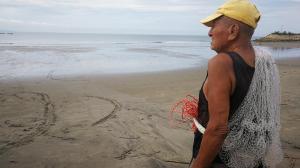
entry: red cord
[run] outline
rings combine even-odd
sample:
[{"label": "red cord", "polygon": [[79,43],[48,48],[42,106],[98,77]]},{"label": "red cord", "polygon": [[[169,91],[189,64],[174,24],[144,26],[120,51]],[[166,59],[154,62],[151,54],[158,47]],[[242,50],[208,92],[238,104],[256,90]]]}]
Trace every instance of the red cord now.
[{"label": "red cord", "polygon": [[198,99],[190,95],[187,95],[185,98],[177,102],[172,108],[170,112],[170,121],[173,121],[173,114],[176,113],[177,113],[181,114],[181,118],[183,123],[190,122],[194,124],[192,124],[192,128],[195,132],[196,128],[196,127],[193,122],[193,118],[197,118],[198,114]]}]

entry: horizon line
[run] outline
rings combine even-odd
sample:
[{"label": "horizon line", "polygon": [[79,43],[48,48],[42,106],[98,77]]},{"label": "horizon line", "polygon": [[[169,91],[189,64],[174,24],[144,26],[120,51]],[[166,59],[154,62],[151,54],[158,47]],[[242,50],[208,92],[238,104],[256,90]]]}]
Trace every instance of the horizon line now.
[{"label": "horizon line", "polygon": [[[12,34],[19,33],[47,33],[52,34],[50,33],[57,34],[87,34],[104,35],[130,35],[153,36],[201,36],[201,37],[205,36],[209,37],[208,36],[207,34],[172,34],[160,33],[162,34],[156,33],[122,33],[113,33],[101,32],[103,33],[97,32],[62,32],[44,31],[4,31],[0,30],[0,34],[9,34],[14,33]],[[261,35],[255,35],[257,36],[252,36],[255,37],[264,37]]]}]

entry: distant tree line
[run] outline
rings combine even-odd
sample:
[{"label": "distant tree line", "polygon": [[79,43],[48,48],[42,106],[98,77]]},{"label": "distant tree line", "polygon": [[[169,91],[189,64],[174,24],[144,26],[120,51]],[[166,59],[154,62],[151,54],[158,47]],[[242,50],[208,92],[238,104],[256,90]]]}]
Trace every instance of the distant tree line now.
[{"label": "distant tree line", "polygon": [[280,35],[300,35],[300,33],[296,33],[285,31],[280,32],[282,31],[276,31],[271,34]]}]

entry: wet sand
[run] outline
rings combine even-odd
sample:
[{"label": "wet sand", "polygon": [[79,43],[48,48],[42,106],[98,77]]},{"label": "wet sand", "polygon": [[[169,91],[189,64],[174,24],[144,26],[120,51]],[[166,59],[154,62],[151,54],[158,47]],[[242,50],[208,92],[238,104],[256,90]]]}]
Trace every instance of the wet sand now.
[{"label": "wet sand", "polygon": [[[206,74],[206,68],[201,69],[192,69],[164,72],[136,74],[69,77],[58,77],[51,74],[44,78],[36,79],[22,79],[10,81],[0,81],[0,167],[100,167],[187,167],[191,157],[193,134],[190,128],[186,126],[174,129],[169,126],[168,120],[169,110],[174,103],[188,94],[197,95]],[[300,141],[299,124],[300,94],[299,90],[300,82],[300,59],[287,59],[278,61],[282,86],[281,120],[282,124],[282,139],[285,158],[280,167],[293,168],[300,167]]]}]

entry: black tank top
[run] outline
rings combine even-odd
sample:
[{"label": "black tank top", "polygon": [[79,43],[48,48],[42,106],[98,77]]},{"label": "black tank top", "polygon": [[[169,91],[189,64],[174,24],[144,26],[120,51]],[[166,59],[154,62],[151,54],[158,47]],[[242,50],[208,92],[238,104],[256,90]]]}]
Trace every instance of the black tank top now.
[{"label": "black tank top", "polygon": [[[230,97],[230,104],[229,119],[230,119],[234,112],[235,112],[242,102],[248,91],[255,69],[247,64],[242,58],[240,55],[234,52],[228,52],[227,54],[230,56],[233,62],[233,69],[235,74],[236,84],[235,89],[233,93]],[[206,127],[209,119],[208,106],[208,102],[205,97],[203,90],[203,86],[206,80],[206,79],[205,79],[202,85],[201,89],[199,93],[198,112],[198,119],[199,123],[205,127]],[[202,134],[197,130],[195,133],[194,139],[193,150],[193,158],[196,158],[197,154],[198,154],[202,139]],[[219,163],[223,163],[222,162],[218,155],[217,156],[213,162]],[[208,74],[207,74],[206,78],[207,78]]]}]

